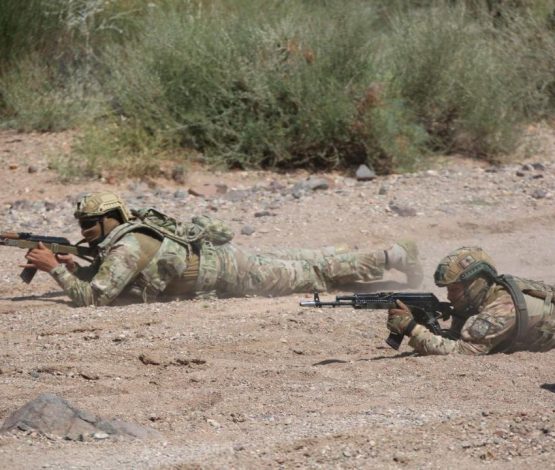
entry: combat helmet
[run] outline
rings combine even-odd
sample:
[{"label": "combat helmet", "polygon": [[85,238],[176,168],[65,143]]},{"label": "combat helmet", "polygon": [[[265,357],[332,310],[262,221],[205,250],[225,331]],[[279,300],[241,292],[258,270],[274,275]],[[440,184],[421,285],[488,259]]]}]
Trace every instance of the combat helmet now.
[{"label": "combat helmet", "polygon": [[498,274],[492,258],[480,247],[462,247],[452,252],[441,260],[434,274],[434,280],[437,286],[444,287],[457,282],[467,283],[478,277],[486,277],[495,278]]},{"label": "combat helmet", "polygon": [[74,215],[77,219],[93,217],[98,217],[113,211],[117,211],[120,215],[124,223],[128,222],[133,216],[122,199],[117,194],[106,191],[86,194],[79,199]]},{"label": "combat helmet", "polygon": [[498,275],[493,259],[482,248],[473,246],[475,247],[462,247],[452,252],[441,260],[434,274],[434,280],[436,285],[440,287],[446,287],[455,283],[462,283],[464,286],[464,298],[460,300],[459,308],[469,313],[475,310],[480,304],[484,298],[489,288],[494,282]]}]

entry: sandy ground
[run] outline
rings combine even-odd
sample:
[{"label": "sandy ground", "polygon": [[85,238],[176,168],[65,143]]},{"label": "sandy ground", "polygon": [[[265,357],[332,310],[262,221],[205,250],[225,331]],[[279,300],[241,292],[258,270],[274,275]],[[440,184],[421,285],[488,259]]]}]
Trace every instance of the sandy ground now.
[{"label": "sandy ground", "polygon": [[[0,468],[190,469],[195,468],[555,468],[555,352],[471,357],[416,357],[405,344],[398,352],[386,347],[385,311],[303,309],[297,305],[305,296],[173,302],[124,307],[72,308],[49,276],[41,273],[29,287],[17,277],[24,251],[0,247],[0,421],[42,392],[56,393],[77,407],[105,417],[125,419],[158,430],[165,438],[151,441],[112,440],[63,441],[24,432],[0,435]],[[281,196],[269,203],[263,191],[246,200],[228,203],[188,197],[186,207],[212,211],[235,227],[237,244],[263,249],[274,246],[316,246],[345,243],[357,248],[386,247],[394,239],[410,237],[418,241],[427,278],[421,289],[445,296],[430,280],[437,262],[446,253],[465,244],[480,244],[496,258],[500,271],[555,283],[555,211],[555,164],[553,134],[545,130],[530,135],[533,145],[506,164],[495,168],[462,159],[439,160],[431,170],[409,175],[390,175],[364,184],[338,174],[325,175],[332,187],[308,193],[299,198]],[[49,235],[63,234],[76,241],[79,235],[71,221],[70,203],[51,215],[29,204],[14,215],[14,203],[19,200],[56,204],[84,190],[106,188],[129,193],[130,182],[62,184],[48,168],[48,157],[69,147],[68,135],[22,135],[5,131],[0,134],[0,228],[14,230],[14,221],[38,217]],[[155,190],[175,191],[206,183],[226,184],[233,191],[276,183],[287,187],[308,176],[301,173],[278,175],[262,172],[215,173],[197,171],[188,173],[184,184],[162,179],[151,184],[152,202],[169,208],[168,198],[156,199]],[[400,288],[401,274],[390,273],[385,281],[367,287],[369,291]],[[255,211],[269,207],[272,217],[255,217]],[[249,236],[239,233],[246,223],[257,230]]]}]

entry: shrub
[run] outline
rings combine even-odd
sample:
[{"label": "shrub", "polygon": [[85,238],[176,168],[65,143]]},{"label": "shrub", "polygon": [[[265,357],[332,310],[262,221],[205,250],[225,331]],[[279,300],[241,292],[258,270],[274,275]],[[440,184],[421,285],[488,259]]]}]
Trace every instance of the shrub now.
[{"label": "shrub", "polygon": [[21,2],[6,0],[0,22],[0,50],[6,53],[0,65],[0,108],[6,124],[22,129],[51,130],[80,127],[70,172],[97,175],[105,168],[130,174],[156,173],[159,158],[187,159],[200,154],[204,163],[243,168],[336,168],[370,162],[380,173],[415,168],[430,152],[461,153],[491,159],[512,149],[522,123],[550,115],[555,102],[555,39],[552,32],[554,0],[465,0],[347,0],[267,0],[262,4],[248,0],[117,0],[27,0],[18,17],[15,12]]}]

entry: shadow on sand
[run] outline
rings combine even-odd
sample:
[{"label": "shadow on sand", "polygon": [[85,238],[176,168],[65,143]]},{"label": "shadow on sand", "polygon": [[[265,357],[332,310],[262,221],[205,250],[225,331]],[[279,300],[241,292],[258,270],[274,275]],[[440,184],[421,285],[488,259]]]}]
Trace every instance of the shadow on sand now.
[{"label": "shadow on sand", "polygon": [[39,301],[51,303],[61,304],[65,304],[69,305],[70,301],[67,299],[66,294],[62,291],[56,291],[54,292],[49,292],[41,294],[30,295],[9,297],[0,297],[0,301],[11,301],[15,302],[32,301]]}]

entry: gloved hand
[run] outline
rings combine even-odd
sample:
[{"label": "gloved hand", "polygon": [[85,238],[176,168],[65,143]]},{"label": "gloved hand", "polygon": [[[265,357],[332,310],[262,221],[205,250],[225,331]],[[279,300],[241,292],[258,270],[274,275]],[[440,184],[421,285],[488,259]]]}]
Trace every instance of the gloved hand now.
[{"label": "gloved hand", "polygon": [[387,328],[393,333],[405,335],[410,335],[416,325],[413,316],[409,307],[399,300],[396,300],[397,306],[389,309],[388,314]]}]

